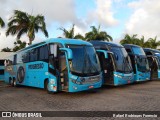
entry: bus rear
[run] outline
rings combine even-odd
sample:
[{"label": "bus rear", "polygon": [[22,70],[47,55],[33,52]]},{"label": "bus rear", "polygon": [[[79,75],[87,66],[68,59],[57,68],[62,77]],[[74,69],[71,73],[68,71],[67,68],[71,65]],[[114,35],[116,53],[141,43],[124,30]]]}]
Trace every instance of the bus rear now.
[{"label": "bus rear", "polygon": [[99,54],[99,57],[101,65],[103,72],[103,78],[104,76],[103,84],[109,85],[113,85],[115,86],[129,84],[134,82],[133,76],[133,72],[130,59],[128,56],[128,55],[123,46],[109,42],[95,41],[91,41],[91,42],[97,50],[104,50],[108,51],[108,57],[106,60],[103,55],[104,54]]},{"label": "bus rear", "polygon": [[6,82],[9,83],[13,86],[18,85],[22,85],[35,87],[42,88],[46,89],[49,93],[52,92],[64,91],[69,92],[75,92],[97,88],[101,87],[102,83],[102,75],[98,58],[95,50],[93,46],[89,43],[81,40],[65,39],[60,39],[56,38],[58,39],[53,39],[32,45],[18,52],[8,60],[12,61],[7,65],[5,73],[6,77]]},{"label": "bus rear", "polygon": [[141,47],[136,45],[128,44],[124,44],[126,45],[123,45],[128,53],[130,57],[132,65],[132,67],[134,71],[134,80],[138,82],[139,81],[143,81],[150,80],[150,70],[149,65],[146,54],[145,53]]}]

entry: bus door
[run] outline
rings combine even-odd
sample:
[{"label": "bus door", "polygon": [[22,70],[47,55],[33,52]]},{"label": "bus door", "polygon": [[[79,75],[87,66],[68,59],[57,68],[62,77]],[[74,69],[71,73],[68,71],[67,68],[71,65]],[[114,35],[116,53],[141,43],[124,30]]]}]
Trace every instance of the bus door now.
[{"label": "bus door", "polygon": [[158,62],[156,58],[157,57],[151,56],[147,56],[148,62],[149,62],[149,66],[151,70],[151,81],[153,79],[157,79],[158,77]]},{"label": "bus door", "polygon": [[59,64],[60,78],[60,83],[62,91],[68,91],[69,89],[69,77],[68,73],[67,60],[66,56],[67,56],[65,52],[63,51],[58,52],[60,53],[59,56]]},{"label": "bus door", "polygon": [[99,56],[100,63],[103,73],[103,77],[104,81],[103,84],[114,84],[114,61],[112,53],[108,53],[108,57],[109,58],[105,59],[104,54],[100,53],[98,53],[98,58]]},{"label": "bus door", "polygon": [[54,43],[55,44],[50,44],[50,53],[51,55],[54,59],[51,58],[50,60],[51,62],[49,63],[53,65],[51,66],[54,66],[55,75],[57,80],[57,84],[58,90],[64,91],[68,91],[68,70],[66,58],[66,53],[62,51],[59,50],[60,47],[62,47],[58,44]]}]

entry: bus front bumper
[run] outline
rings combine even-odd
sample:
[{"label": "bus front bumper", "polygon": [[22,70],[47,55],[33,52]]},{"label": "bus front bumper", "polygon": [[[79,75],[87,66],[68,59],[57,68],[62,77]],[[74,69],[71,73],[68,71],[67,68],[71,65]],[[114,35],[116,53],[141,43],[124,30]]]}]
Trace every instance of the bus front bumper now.
[{"label": "bus front bumper", "polygon": [[97,88],[100,88],[102,85],[102,81],[99,81],[99,82],[91,84],[84,84],[80,85],[72,83],[71,84],[70,88],[69,86],[69,91],[67,92],[77,92],[89,90]]}]

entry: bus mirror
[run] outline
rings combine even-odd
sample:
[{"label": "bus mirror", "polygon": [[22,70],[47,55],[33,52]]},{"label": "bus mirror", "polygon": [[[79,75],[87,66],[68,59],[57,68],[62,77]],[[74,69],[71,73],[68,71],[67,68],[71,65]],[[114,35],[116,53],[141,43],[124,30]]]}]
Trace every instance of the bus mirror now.
[{"label": "bus mirror", "polygon": [[60,48],[60,51],[64,51],[67,52],[68,59],[71,60],[72,60],[73,56],[72,50],[68,48]]},{"label": "bus mirror", "polygon": [[97,53],[103,53],[105,58],[109,58],[108,57],[107,51],[103,50],[96,50]]}]

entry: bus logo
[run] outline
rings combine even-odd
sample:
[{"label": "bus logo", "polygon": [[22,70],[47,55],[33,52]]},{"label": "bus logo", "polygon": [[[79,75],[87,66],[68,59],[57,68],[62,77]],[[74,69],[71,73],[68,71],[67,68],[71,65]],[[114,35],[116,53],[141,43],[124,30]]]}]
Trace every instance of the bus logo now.
[{"label": "bus logo", "polygon": [[43,63],[39,63],[37,64],[33,64],[28,66],[28,69],[43,69],[44,65]]}]

